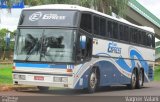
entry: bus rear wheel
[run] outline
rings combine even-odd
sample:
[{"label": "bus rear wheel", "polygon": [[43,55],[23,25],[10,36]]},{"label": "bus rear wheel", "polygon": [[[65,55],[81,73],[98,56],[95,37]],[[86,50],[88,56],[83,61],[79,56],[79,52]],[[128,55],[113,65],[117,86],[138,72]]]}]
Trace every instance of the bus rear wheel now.
[{"label": "bus rear wheel", "polygon": [[99,78],[98,80],[98,75],[96,71],[96,68],[93,68],[90,73],[88,82],[88,86],[87,91],[90,93],[94,93],[96,90],[98,86],[98,82]]},{"label": "bus rear wheel", "polygon": [[49,87],[39,86],[36,87],[41,91],[48,91]]}]

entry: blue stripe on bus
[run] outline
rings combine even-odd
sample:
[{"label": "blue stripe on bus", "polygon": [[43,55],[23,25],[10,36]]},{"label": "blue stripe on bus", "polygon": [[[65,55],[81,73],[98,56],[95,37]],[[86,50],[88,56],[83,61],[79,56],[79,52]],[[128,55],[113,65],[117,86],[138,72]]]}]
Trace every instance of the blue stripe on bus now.
[{"label": "blue stripe on bus", "polygon": [[67,65],[59,65],[45,64],[37,64],[23,63],[15,63],[15,66],[18,67],[22,67],[35,68],[55,68],[66,69],[67,67]]}]

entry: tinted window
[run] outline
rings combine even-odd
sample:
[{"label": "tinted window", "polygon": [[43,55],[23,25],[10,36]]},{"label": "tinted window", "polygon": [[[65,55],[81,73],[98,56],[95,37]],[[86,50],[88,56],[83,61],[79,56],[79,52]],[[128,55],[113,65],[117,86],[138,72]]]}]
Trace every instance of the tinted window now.
[{"label": "tinted window", "polygon": [[143,41],[144,43],[144,38],[143,34],[144,36],[143,31],[140,31],[140,33],[141,39],[140,44],[144,45]]},{"label": "tinted window", "polygon": [[109,37],[113,38],[112,37],[113,33],[113,25],[111,21],[108,21],[108,33]]},{"label": "tinted window", "polygon": [[118,23],[110,21],[108,21],[108,33],[110,38],[118,39],[119,35],[118,37]]},{"label": "tinted window", "polygon": [[100,28],[99,30],[100,26],[99,17],[95,16],[94,16],[94,34],[98,35],[99,33],[99,32]]},{"label": "tinted window", "polygon": [[141,44],[141,33],[138,29],[137,34],[137,43],[140,44]]},{"label": "tinted window", "polygon": [[147,46],[152,47],[152,34],[148,34],[147,37],[148,37],[147,42]]},{"label": "tinted window", "polygon": [[125,36],[124,35],[124,26],[122,25],[121,24],[119,28],[120,36],[120,40],[124,40]]},{"label": "tinted window", "polygon": [[133,44],[134,42],[134,29],[132,28],[130,28],[130,40]]},{"label": "tinted window", "polygon": [[106,20],[103,18],[101,18],[100,21],[100,35],[102,36],[106,36]]},{"label": "tinted window", "polygon": [[138,36],[138,32],[137,29],[134,29],[134,42],[138,44],[138,38],[139,40]]},{"label": "tinted window", "polygon": [[142,40],[143,38],[142,42],[143,40],[143,45],[145,45],[146,47],[147,43],[147,39],[146,32],[142,31]]},{"label": "tinted window", "polygon": [[129,27],[125,26],[124,27],[124,41],[129,41]]},{"label": "tinted window", "polygon": [[81,18],[81,22],[80,27],[84,30],[90,33],[91,33],[92,29],[91,31],[92,28],[92,25],[91,20],[92,22],[91,15],[92,14],[82,14]]},{"label": "tinted window", "polygon": [[118,23],[114,22],[113,25],[113,37],[114,39],[118,39],[119,35],[118,34]]},{"label": "tinted window", "polygon": [[152,35],[152,47],[155,48],[155,36]]}]

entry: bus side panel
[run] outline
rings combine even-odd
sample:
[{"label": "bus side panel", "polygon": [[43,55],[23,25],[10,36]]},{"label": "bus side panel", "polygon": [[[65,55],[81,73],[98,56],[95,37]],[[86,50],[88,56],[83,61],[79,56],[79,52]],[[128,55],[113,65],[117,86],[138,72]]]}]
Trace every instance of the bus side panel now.
[{"label": "bus side panel", "polygon": [[108,61],[100,61],[98,66],[99,66],[100,72],[100,76],[101,74],[100,79],[100,86],[104,86],[116,84],[129,84],[130,82],[130,78],[126,76],[118,70],[118,68],[112,63]]},{"label": "bus side panel", "polygon": [[93,68],[95,66],[99,68],[100,72],[100,86],[116,85],[125,84],[130,84],[131,79],[131,75],[134,68],[143,68],[145,73],[144,80],[144,82],[149,82],[150,80],[148,72],[149,73],[152,75],[153,78],[153,73],[149,72],[149,66],[147,62],[147,61],[132,60],[128,59],[124,59],[120,58],[121,59],[102,57],[98,57],[100,58],[92,58],[92,60],[91,61],[84,64],[79,67],[75,72],[75,76],[79,76],[76,78],[74,78],[73,84],[73,88],[77,89],[81,89],[86,88],[88,87],[89,73],[91,72],[91,68]]},{"label": "bus side panel", "polygon": [[[105,86],[117,84],[129,84],[130,82],[130,78],[131,74],[130,71],[132,70],[129,70],[129,72],[125,71],[124,69],[119,67],[118,64],[117,65],[115,61],[112,61],[112,59],[106,58],[91,58],[93,59],[89,62],[82,65],[80,66],[82,67],[76,68],[75,69],[76,71],[74,75],[79,77],[75,77],[73,82],[74,86],[72,86],[76,89],[80,89],[87,88],[88,86],[89,75],[91,71],[92,68],[96,66],[97,67],[99,68],[100,72],[100,84],[98,85],[103,86]],[[76,69],[80,69],[78,70],[77,71]]]}]

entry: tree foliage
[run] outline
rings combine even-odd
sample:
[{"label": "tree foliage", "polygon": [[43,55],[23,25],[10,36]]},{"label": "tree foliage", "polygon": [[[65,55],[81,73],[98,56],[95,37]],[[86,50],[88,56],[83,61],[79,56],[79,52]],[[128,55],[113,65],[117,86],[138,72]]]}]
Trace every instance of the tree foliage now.
[{"label": "tree foliage", "polygon": [[125,11],[128,3],[128,0],[25,0],[25,4],[32,6],[40,5],[45,4],[74,4],[90,8],[94,9],[107,14],[111,15],[112,11],[113,12],[120,16],[124,16],[125,15]]},{"label": "tree foliage", "polygon": [[[15,38],[14,37],[14,32],[12,32],[7,29],[4,28],[0,30],[0,50],[5,50],[6,48],[6,40],[5,42],[6,38],[4,37],[6,37],[6,33],[8,33],[9,31],[11,39]],[[10,48],[13,49],[14,47],[14,42],[11,42],[10,44]]]}]

